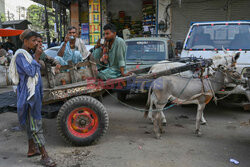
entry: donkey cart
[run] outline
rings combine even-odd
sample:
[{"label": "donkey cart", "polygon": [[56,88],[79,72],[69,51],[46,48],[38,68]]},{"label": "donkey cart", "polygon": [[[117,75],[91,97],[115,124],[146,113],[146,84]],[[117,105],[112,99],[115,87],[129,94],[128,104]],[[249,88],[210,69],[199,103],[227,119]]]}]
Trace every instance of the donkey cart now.
[{"label": "donkey cart", "polygon": [[88,145],[94,143],[104,135],[108,128],[109,122],[108,114],[100,99],[107,89],[132,89],[132,86],[146,80],[150,80],[152,81],[160,76],[173,74],[188,70],[191,70],[210,65],[212,61],[202,60],[204,61],[190,62],[183,66],[153,74],[147,74],[150,68],[140,69],[133,71],[133,75],[105,81],[97,80],[97,74],[96,65],[93,61],[88,61],[74,65],[70,63],[66,66],[61,66],[61,73],[57,74],[54,72],[53,67],[47,66],[43,72],[42,70],[42,77],[44,88],[44,93],[43,104],[50,104],[62,101],[64,102],[59,111],[57,117],[57,128],[59,133],[64,139],[68,143],[79,146]]}]

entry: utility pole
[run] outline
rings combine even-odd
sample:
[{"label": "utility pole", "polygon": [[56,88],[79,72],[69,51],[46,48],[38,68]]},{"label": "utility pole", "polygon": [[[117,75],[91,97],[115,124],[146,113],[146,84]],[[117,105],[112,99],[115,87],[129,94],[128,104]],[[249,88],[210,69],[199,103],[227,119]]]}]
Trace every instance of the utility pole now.
[{"label": "utility pole", "polygon": [[63,25],[64,32],[64,36],[67,36],[65,35],[66,33],[66,18],[65,20],[66,16],[66,10],[63,6],[63,23],[64,27]]},{"label": "utility pole", "polygon": [[[62,30],[63,32],[62,27],[62,9],[60,5],[60,9],[58,10],[60,10],[59,15],[60,13],[60,42],[63,40],[65,39],[62,39]],[[66,36],[65,33],[64,36]]]},{"label": "utility pole", "polygon": [[8,21],[10,21],[10,17],[9,10],[7,13],[8,17]]},{"label": "utility pole", "polygon": [[18,7],[19,19],[20,21],[21,11],[21,7],[19,5]]},{"label": "utility pole", "polygon": [[56,26],[56,30],[58,35],[57,36],[58,43],[62,42],[61,41],[59,35],[60,31],[59,33],[59,28],[58,15],[58,6],[53,0],[53,4],[55,8],[55,18]]},{"label": "utility pole", "polygon": [[0,11],[0,28],[2,28],[2,20],[1,15],[2,13]]},{"label": "utility pole", "polygon": [[50,45],[50,35],[49,31],[48,16],[46,4],[46,0],[44,0],[45,14],[45,28],[47,36],[47,42],[48,48]]}]

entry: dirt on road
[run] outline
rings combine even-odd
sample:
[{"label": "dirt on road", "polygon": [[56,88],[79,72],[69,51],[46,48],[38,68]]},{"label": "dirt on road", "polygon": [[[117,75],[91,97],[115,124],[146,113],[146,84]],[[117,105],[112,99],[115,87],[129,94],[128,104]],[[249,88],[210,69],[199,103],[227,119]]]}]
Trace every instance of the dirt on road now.
[{"label": "dirt on road", "polygon": [[[165,112],[167,119],[166,133],[162,136],[160,140],[155,139],[153,131],[153,127],[149,120],[143,119],[143,113],[133,110],[122,105],[115,101],[110,95],[104,98],[103,103],[109,114],[110,121],[108,133],[96,144],[86,147],[74,147],[64,142],[57,132],[56,127],[56,119],[43,119],[46,140],[47,142],[47,149],[52,158],[55,159],[59,167],[158,167],[228,167],[237,165],[230,162],[230,157],[240,162],[237,166],[246,167],[250,167],[250,127],[249,122],[250,116],[250,112],[243,111],[242,109],[225,106],[216,106],[213,104],[208,105],[205,111],[205,116],[208,122],[206,126],[201,127],[203,134],[201,138],[194,135],[195,124],[196,106],[189,106],[185,107],[177,106]],[[0,115],[0,167],[25,167],[40,166],[39,157],[29,158],[26,157],[27,149],[27,139],[25,131],[19,130],[17,117],[16,113],[7,112]],[[144,96],[133,96],[128,99],[127,103],[139,107],[144,107],[146,100]]]}]

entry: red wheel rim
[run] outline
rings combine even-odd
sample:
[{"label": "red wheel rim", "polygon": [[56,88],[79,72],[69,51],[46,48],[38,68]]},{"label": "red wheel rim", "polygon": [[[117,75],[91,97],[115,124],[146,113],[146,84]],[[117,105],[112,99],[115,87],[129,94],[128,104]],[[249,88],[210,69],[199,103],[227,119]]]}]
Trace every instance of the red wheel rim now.
[{"label": "red wheel rim", "polygon": [[83,138],[91,136],[97,129],[99,124],[97,115],[96,114],[92,109],[84,107],[83,107],[75,109],[71,112],[67,119],[67,126],[71,134],[72,134],[77,137]]}]

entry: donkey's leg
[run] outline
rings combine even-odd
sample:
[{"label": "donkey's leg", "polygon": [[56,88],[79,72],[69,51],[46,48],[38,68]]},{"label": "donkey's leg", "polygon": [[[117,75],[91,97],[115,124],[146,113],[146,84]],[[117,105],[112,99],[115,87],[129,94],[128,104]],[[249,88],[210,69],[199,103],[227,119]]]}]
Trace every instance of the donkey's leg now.
[{"label": "donkey's leg", "polygon": [[153,105],[154,101],[153,103],[151,98],[149,109],[148,112],[148,118],[153,122],[154,121],[152,113],[153,107],[154,103]]},{"label": "donkey's leg", "polygon": [[204,103],[202,104],[198,103],[197,111],[196,122],[196,129],[195,134],[196,132],[197,136],[201,136],[202,134],[200,130],[200,122],[202,117],[202,113],[204,109],[206,104]]},{"label": "donkey's leg", "polygon": [[150,101],[150,102],[149,106],[150,104],[148,113],[148,117],[153,123],[153,119],[152,112],[155,99],[155,96],[153,94],[153,93],[149,96],[151,96]]},{"label": "donkey's leg", "polygon": [[152,110],[149,110],[148,114],[148,118],[153,122]]},{"label": "donkey's leg", "polygon": [[161,136],[160,131],[161,117],[161,115],[159,111],[154,111],[153,115],[154,119],[153,118],[154,131],[157,139],[160,139]]},{"label": "donkey's leg", "polygon": [[204,118],[204,114],[202,110],[201,124],[202,125],[206,125],[207,123],[206,119]]},{"label": "donkey's leg", "polygon": [[[155,113],[156,111],[154,118],[154,129],[158,129],[157,130],[157,131],[155,130],[156,138],[159,138],[161,133],[165,133],[165,132],[162,125],[163,120],[165,117],[164,113],[163,112],[164,106],[167,104],[155,104],[156,109]],[[164,115],[164,117],[161,116]]]},{"label": "donkey's leg", "polygon": [[160,116],[160,118],[158,122],[159,129],[161,134],[166,132],[164,130],[163,127],[163,119],[165,118],[163,118],[161,113],[163,113],[163,111],[161,111]]},{"label": "donkey's leg", "polygon": [[166,126],[167,122],[166,123],[166,118],[163,111],[161,111],[162,123],[163,126]]},{"label": "donkey's leg", "polygon": [[[163,119],[162,114],[161,115],[161,119],[159,123],[158,121],[159,125],[160,131],[161,134],[165,133],[164,127],[162,126],[166,126],[166,119],[164,114],[163,111],[160,113],[163,113],[164,117]],[[164,120],[165,118],[165,122],[164,124]]]}]

